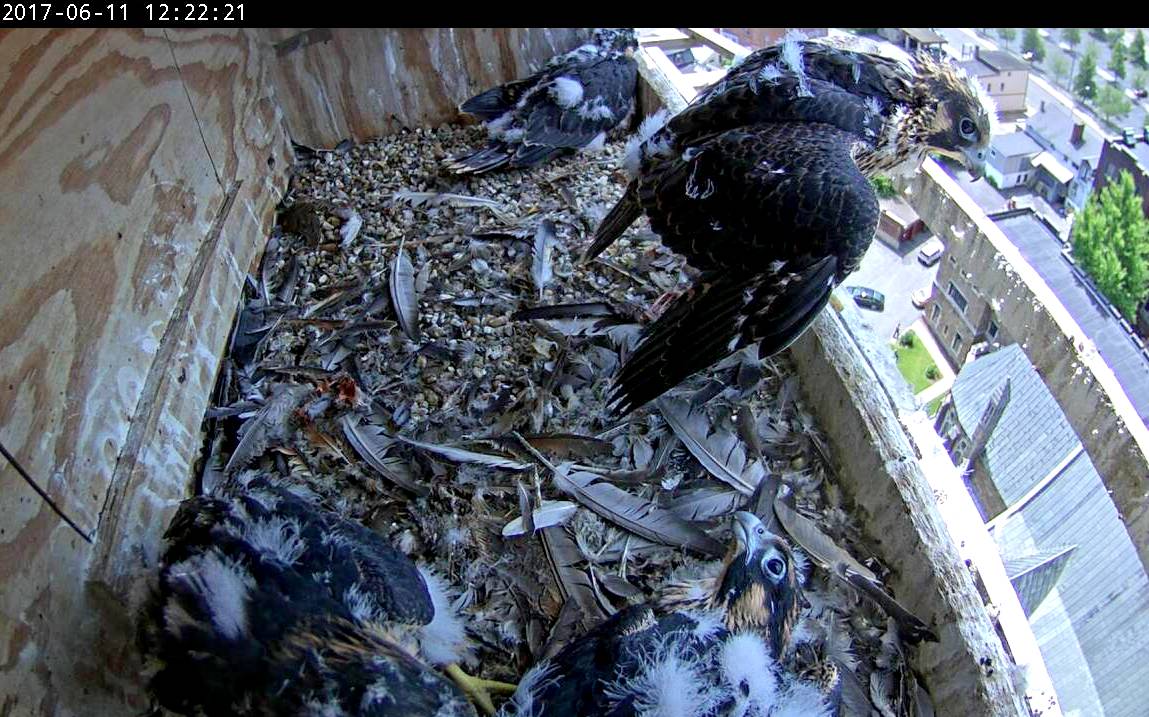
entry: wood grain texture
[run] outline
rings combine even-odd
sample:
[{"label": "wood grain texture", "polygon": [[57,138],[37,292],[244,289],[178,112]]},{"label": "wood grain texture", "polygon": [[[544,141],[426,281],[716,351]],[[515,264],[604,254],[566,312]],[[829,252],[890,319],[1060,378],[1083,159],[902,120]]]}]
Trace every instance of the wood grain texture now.
[{"label": "wood grain texture", "polygon": [[224,200],[204,233],[151,369],[139,407],[117,467],[98,537],[98,554],[90,579],[105,582],[114,594],[126,594],[137,573],[153,567],[163,528],[176,502],[187,495],[188,480],[202,441],[198,428],[207,405],[238,301],[244,276],[263,250],[276,206],[286,188],[284,170],[291,162],[288,145],[259,44],[252,32],[226,31],[167,31],[168,40],[200,129],[201,144],[221,182]]},{"label": "wood grain texture", "polygon": [[435,126],[458,117],[457,105],[486,88],[535,72],[553,55],[576,47],[590,32],[584,29],[472,28],[391,28],[387,29],[283,30],[262,30],[264,41],[272,48],[275,89],[284,110],[287,127],[293,140],[314,147],[331,147],[348,138],[358,141],[396,131],[402,127]]},{"label": "wood grain texture", "polygon": [[[123,576],[147,561],[139,548],[154,544],[169,506],[186,494],[190,464],[198,447],[198,428],[246,267],[262,248],[289,154],[254,38],[242,31],[194,37],[159,31],[69,31],[8,31],[0,39],[0,183],[9,189],[0,195],[0,282],[0,440],[82,528],[98,537],[94,550],[60,522],[8,465],[0,467],[0,578],[7,587],[0,596],[0,714],[122,714],[143,704],[125,608],[133,584],[121,580],[111,592],[86,582]],[[233,193],[232,214],[220,221],[221,211]]]}]

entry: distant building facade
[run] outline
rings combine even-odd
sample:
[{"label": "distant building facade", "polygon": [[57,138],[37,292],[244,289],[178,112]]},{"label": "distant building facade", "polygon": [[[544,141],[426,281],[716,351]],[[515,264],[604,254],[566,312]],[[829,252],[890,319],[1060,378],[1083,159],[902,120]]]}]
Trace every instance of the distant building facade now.
[{"label": "distant building facade", "polygon": [[799,31],[810,38],[823,37],[828,34],[829,28],[716,28],[721,32],[731,37],[746,47],[753,49],[757,49],[775,44],[781,41],[787,33],[793,30]]},{"label": "distant building facade", "polygon": [[1143,213],[1149,218],[1149,128],[1142,131],[1141,137],[1134,136],[1135,141],[1129,145],[1120,140],[1105,140],[1094,182],[1093,190],[1098,191],[1107,184],[1117,178],[1122,170],[1131,172],[1137,191],[1142,200]]},{"label": "distant building facade", "polygon": [[1042,148],[1034,139],[1024,132],[1012,132],[1004,134],[996,135],[992,138],[986,165],[985,174],[994,186],[1000,189],[1007,189],[1018,186],[1027,186],[1034,180],[1037,171],[1032,162],[1033,158],[1042,152]]},{"label": "distant building facade", "polygon": [[1025,131],[1046,151],[1031,160],[1037,169],[1033,184],[1034,190],[1053,205],[1065,204],[1077,211],[1083,209],[1092,189],[1103,146],[1104,138],[1063,107],[1051,103],[1041,102],[1034,113],[1027,117]]},{"label": "distant building facade", "polygon": [[1029,70],[1027,64],[1005,52],[980,50],[975,44],[971,58],[961,62],[960,66],[984,87],[997,104],[999,115],[1007,115],[1025,112]]}]

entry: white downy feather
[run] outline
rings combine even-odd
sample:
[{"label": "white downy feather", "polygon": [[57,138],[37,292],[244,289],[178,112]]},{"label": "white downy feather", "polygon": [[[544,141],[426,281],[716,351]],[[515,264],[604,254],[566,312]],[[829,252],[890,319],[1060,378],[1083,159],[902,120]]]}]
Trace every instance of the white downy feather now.
[{"label": "white downy feather", "polygon": [[643,145],[655,135],[665,124],[669,118],[669,113],[664,109],[644,119],[637,132],[628,139],[625,149],[624,167],[630,177],[637,177],[643,155],[642,150]]},{"label": "white downy feather", "polygon": [[249,590],[254,586],[254,581],[249,573],[240,565],[214,549],[173,565],[169,574],[169,580],[180,581],[203,596],[211,615],[212,623],[221,634],[233,640],[247,632],[246,608]]},{"label": "white downy feather", "polygon": [[266,519],[251,520],[244,527],[242,539],[263,554],[287,565],[293,565],[300,557],[306,548],[306,544],[300,534],[301,530],[298,520],[273,516]]},{"label": "white downy feather", "polygon": [[810,683],[793,679],[785,690],[779,697],[773,710],[769,713],[770,717],[829,717],[832,713],[819,689]]},{"label": "white downy feather", "polygon": [[557,678],[552,675],[554,664],[548,661],[538,663],[525,673],[519,682],[515,692],[499,713],[501,717],[541,717],[543,705],[537,702],[538,694],[556,682]]},{"label": "white downy feather", "polygon": [[729,713],[730,717],[748,717],[752,715],[764,717],[770,714],[771,708],[777,700],[778,679],[776,662],[771,656],[767,645],[761,637],[752,633],[739,633],[728,638],[722,646],[719,660],[724,681],[733,693],[735,704]]},{"label": "white downy feather", "polygon": [[567,77],[558,77],[553,82],[550,88],[550,93],[552,97],[561,107],[568,108],[572,108],[579,104],[582,100],[584,95],[584,88],[577,80]]},{"label": "white downy feather", "polygon": [[419,630],[420,648],[423,656],[438,666],[459,662],[471,662],[474,658],[474,646],[467,637],[464,623],[453,604],[453,597],[446,581],[433,571],[425,566],[418,566],[418,570],[425,582],[433,605],[434,615],[430,623],[422,626]]},{"label": "white downy feather", "polygon": [[677,643],[681,638],[680,634],[670,633],[650,651],[640,657],[639,673],[628,679],[617,679],[605,685],[604,694],[616,704],[626,699],[632,699],[635,712],[642,717],[698,717],[710,714],[724,698],[723,692],[712,685],[707,675],[709,665],[704,657],[680,654]]}]

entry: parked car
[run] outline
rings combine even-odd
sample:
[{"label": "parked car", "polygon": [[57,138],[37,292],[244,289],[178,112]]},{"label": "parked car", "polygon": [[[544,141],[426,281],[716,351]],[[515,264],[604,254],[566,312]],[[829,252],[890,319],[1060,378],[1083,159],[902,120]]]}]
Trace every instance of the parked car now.
[{"label": "parked car", "polygon": [[876,311],[884,311],[885,296],[881,293],[871,288],[859,286],[849,286],[845,289],[851,295],[858,306]]},{"label": "parked car", "polygon": [[926,241],[921,247],[918,256],[919,262],[928,267],[937,263],[940,259],[945,247],[941,239],[935,236]]},{"label": "parked car", "polygon": [[913,306],[920,309],[925,308],[929,300],[932,293],[932,287],[928,286],[924,286],[913,292],[911,299]]},{"label": "parked car", "polygon": [[1149,96],[1149,92],[1144,88],[1135,88],[1134,91],[1135,96],[1140,99],[1143,99]]},{"label": "parked car", "polygon": [[1136,130],[1131,127],[1123,128],[1122,135],[1122,141],[1126,146],[1133,147],[1138,141]]}]

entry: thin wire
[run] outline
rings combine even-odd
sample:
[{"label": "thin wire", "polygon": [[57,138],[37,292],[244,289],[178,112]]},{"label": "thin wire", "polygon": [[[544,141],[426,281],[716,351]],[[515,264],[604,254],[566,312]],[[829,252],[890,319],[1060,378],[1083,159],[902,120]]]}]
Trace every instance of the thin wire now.
[{"label": "thin wire", "polygon": [[46,491],[41,488],[31,477],[16,459],[4,446],[0,441],[0,452],[22,477],[40,496],[64,522],[68,524],[75,532],[89,544],[93,543],[92,539],[58,507]]}]

